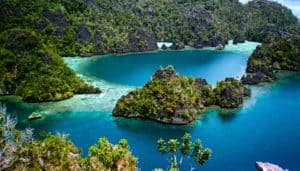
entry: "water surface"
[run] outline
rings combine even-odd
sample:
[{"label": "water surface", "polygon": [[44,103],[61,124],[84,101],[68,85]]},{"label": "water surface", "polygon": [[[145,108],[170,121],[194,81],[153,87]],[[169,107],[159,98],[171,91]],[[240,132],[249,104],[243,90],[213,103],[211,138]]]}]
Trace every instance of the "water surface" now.
[{"label": "water surface", "polygon": [[[239,76],[244,73],[240,68],[245,68],[247,58],[255,47],[250,43],[237,46],[228,46],[226,50],[221,52],[209,50],[194,50],[174,52],[159,52],[130,55],[89,58],[65,58],[66,62],[77,72],[79,76],[88,82],[103,89],[103,93],[98,95],[80,95],[68,100],[53,103],[31,104],[24,103],[13,97],[1,98],[7,105],[9,112],[18,117],[19,122],[18,127],[22,128],[30,126],[37,132],[46,130],[55,133],[67,133],[77,146],[83,149],[85,155],[89,146],[97,142],[98,137],[107,136],[111,142],[115,143],[122,138],[127,138],[133,152],[139,159],[139,167],[143,170],[149,171],[156,167],[166,168],[168,164],[166,157],[160,155],[156,149],[156,141],[160,138],[178,138],[186,132],[191,133],[193,138],[200,137],[204,146],[210,147],[213,151],[212,159],[203,167],[198,166],[191,160],[184,160],[185,166],[182,170],[188,170],[190,165],[196,166],[196,170],[211,171],[250,171],[255,170],[255,161],[261,160],[276,163],[291,170],[300,170],[299,160],[300,156],[300,151],[299,147],[300,141],[300,74],[290,74],[279,81],[275,83],[252,87],[253,96],[246,101],[243,108],[225,114],[221,111],[213,110],[207,112],[204,118],[188,126],[171,126],[144,120],[115,118],[111,116],[111,112],[118,98],[144,83],[158,66],[173,64],[179,72],[188,75],[205,77],[211,84],[228,76]],[[33,111],[41,112],[46,118],[30,122],[25,118]],[[110,64],[116,62],[116,67]],[[127,72],[125,66],[129,67]]]}]

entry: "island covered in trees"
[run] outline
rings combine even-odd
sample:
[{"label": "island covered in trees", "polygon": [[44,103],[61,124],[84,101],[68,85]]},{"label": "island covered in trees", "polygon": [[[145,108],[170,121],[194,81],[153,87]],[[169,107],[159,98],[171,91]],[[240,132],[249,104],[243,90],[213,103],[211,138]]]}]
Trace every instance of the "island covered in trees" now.
[{"label": "island covered in trees", "polygon": [[132,118],[141,118],[150,119],[165,123],[176,124],[187,124],[196,120],[196,116],[204,110],[206,106],[216,105],[225,108],[235,108],[240,107],[243,103],[243,98],[249,96],[250,96],[250,89],[244,86],[240,81],[233,78],[227,78],[223,81],[217,82],[216,88],[212,88],[212,86],[207,83],[205,79],[181,76],[176,72],[172,66],[165,68],[161,68],[155,72],[150,81],[147,82],[144,87],[131,92],[121,98],[117,103],[113,113],[114,116],[120,116]]},{"label": "island covered in trees", "polygon": [[[99,89],[87,85],[74,74],[59,57],[64,56],[87,56],[120,53],[148,51],[157,49],[157,42],[173,42],[171,49],[181,49],[187,45],[195,48],[210,47],[224,48],[230,38],[235,43],[240,43],[246,40],[262,42],[264,47],[257,49],[249,61],[247,70],[249,74],[243,79],[243,83],[251,84],[274,80],[274,69],[299,71],[299,60],[296,55],[299,51],[299,45],[300,26],[299,21],[289,9],[277,3],[264,0],[253,0],[243,6],[238,0],[227,1],[221,0],[163,0],[159,1],[155,0],[139,1],[80,0],[50,1],[37,0],[24,2],[19,0],[14,1],[6,0],[1,0],[0,23],[0,95],[18,95],[28,102],[40,102],[61,100],[69,98],[75,94],[86,93],[100,93]],[[258,58],[268,58],[268,60],[259,60]],[[294,51],[293,55],[288,52],[292,49]],[[268,61],[262,64],[258,61]]]},{"label": "island covered in trees", "polygon": [[[212,47],[221,50],[226,46],[229,40],[233,40],[233,44],[242,43],[248,40],[262,43],[249,58],[246,70],[246,75],[239,80],[231,77],[217,83],[214,88],[202,78],[192,78],[179,75],[173,67],[161,68],[156,71],[144,87],[136,89],[119,99],[113,112],[114,116],[149,119],[170,124],[187,124],[193,122],[208,106],[218,106],[222,108],[238,108],[243,104],[244,98],[252,95],[246,84],[257,84],[276,80],[278,71],[300,71],[300,27],[299,20],[292,14],[291,10],[277,3],[266,0],[253,0],[244,5],[237,0],[81,0],[54,0],[50,1],[40,0],[23,1],[19,0],[0,0],[0,96],[15,95],[20,97],[27,102],[45,102],[63,100],[71,97],[76,94],[101,93],[101,87],[94,87],[84,82],[66,65],[61,57],[79,56],[84,57],[117,53],[139,52],[157,50],[157,42],[168,42],[172,44],[169,49],[174,50],[182,49],[186,46],[195,48]],[[81,152],[65,135],[59,135],[44,134],[41,139],[33,139],[31,130],[20,131],[15,128],[16,123],[4,112],[0,110],[0,170],[19,170],[28,168],[39,170],[136,170],[137,164],[137,159],[131,152],[126,140],[122,139],[116,145],[112,144],[104,137],[99,139],[98,143],[90,147],[87,156],[82,157]],[[159,152],[175,154],[180,149],[181,153],[193,158],[200,164],[204,164],[211,156],[211,151],[207,149],[201,149],[201,143],[199,139],[192,143],[189,134],[185,134],[180,145],[177,140],[171,139],[167,142],[162,139],[158,139]],[[171,168],[178,171],[180,167],[174,154],[171,158]],[[161,49],[168,49],[165,45]]]}]

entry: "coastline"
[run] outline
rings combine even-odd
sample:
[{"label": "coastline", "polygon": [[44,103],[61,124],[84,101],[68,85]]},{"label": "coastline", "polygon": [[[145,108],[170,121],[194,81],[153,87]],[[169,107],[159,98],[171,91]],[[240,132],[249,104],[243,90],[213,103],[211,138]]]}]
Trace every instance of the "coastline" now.
[{"label": "coastline", "polygon": [[[77,75],[87,83],[96,87],[101,88],[102,92],[101,94],[88,94],[74,95],[72,98],[61,101],[55,102],[35,103],[33,104],[23,102],[19,97],[11,96],[10,99],[18,99],[17,101],[11,100],[11,102],[19,104],[23,106],[32,106],[37,109],[35,112],[48,114],[60,112],[70,111],[74,110],[79,111],[100,111],[111,112],[115,104],[120,97],[137,88],[136,86],[132,86],[120,85],[108,82],[104,80],[86,75],[82,73],[81,68],[88,62],[92,62],[97,59],[105,57],[109,57],[113,55],[121,56],[135,54],[153,53],[157,53],[167,51],[177,51],[171,50],[158,50],[152,51],[133,53],[121,54],[111,54],[107,55],[93,56],[88,58],[80,57],[63,57],[64,60],[71,69],[75,71]],[[242,52],[250,55],[251,53],[254,48],[261,43],[253,42],[247,42],[234,45],[229,43],[223,51],[218,51],[220,53],[227,51],[236,51],[240,53]],[[215,48],[203,48],[199,49],[191,48],[186,48],[178,51],[198,51],[209,50],[216,51]],[[99,110],[99,106],[101,106],[101,110]]]}]

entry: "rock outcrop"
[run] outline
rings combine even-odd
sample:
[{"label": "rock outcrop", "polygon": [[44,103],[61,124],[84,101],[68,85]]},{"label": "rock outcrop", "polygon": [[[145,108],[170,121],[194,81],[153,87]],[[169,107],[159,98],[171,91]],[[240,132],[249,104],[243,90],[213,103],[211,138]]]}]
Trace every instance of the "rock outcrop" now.
[{"label": "rock outcrop", "polygon": [[246,88],[240,81],[232,78],[228,78],[224,81],[219,82],[216,88],[212,90],[212,86],[208,84],[206,80],[201,78],[194,78],[181,76],[171,67],[166,68],[161,68],[154,73],[151,79],[147,82],[143,88],[137,89],[120,98],[117,103],[113,111],[113,116],[133,118],[139,118],[148,119],[170,124],[187,124],[193,122],[206,106],[214,105],[218,105],[225,108],[233,108],[240,107],[243,102],[243,98],[250,95],[250,89]]},{"label": "rock outcrop", "polygon": [[244,86],[240,81],[233,78],[226,78],[225,81],[223,81],[217,82],[217,85],[214,91],[216,95],[216,105],[217,105],[223,108],[236,108],[240,107],[243,103],[244,96],[245,97],[247,97],[251,95],[251,93],[250,89]]},{"label": "rock outcrop", "polygon": [[271,163],[265,162],[256,162],[256,165],[257,171],[288,171],[288,169],[284,169],[277,165]]},{"label": "rock outcrop", "polygon": [[239,33],[237,34],[236,34],[233,40],[233,44],[242,43],[244,43],[246,40],[244,36],[240,33]]},{"label": "rock outcrop", "polygon": [[87,44],[89,42],[91,35],[90,31],[89,31],[87,26],[83,23],[82,23],[78,26],[77,31],[77,40],[82,44]]},{"label": "rock outcrop", "polygon": [[42,16],[43,16],[48,19],[49,22],[54,25],[58,27],[65,28],[68,26],[69,26],[69,24],[67,20],[63,14],[61,10],[57,10],[53,11],[47,8],[42,11]]},{"label": "rock outcrop", "polygon": [[163,44],[161,48],[161,49],[166,50],[167,50],[168,47],[164,44]]},{"label": "rock outcrop", "polygon": [[185,49],[183,48],[185,47],[183,43],[175,42],[174,41],[170,47],[170,49],[175,50]]},{"label": "rock outcrop", "polygon": [[245,84],[257,84],[263,82],[269,82],[273,81],[277,79],[276,74],[277,72],[282,70],[289,71],[300,71],[300,37],[295,37],[291,38],[283,38],[279,41],[268,44],[264,44],[262,47],[258,46],[248,60],[246,69],[247,75],[242,77],[242,82]]},{"label": "rock outcrop", "polygon": [[219,44],[216,48],[216,50],[224,50],[224,46],[221,44]]},{"label": "rock outcrop", "polygon": [[103,55],[107,53],[108,51],[105,46],[103,37],[101,32],[98,28],[95,33],[95,44],[96,54],[101,55]]},{"label": "rock outcrop", "polygon": [[153,34],[144,28],[140,28],[134,32],[129,33],[129,37],[128,39],[129,41],[130,51],[135,52],[149,51],[156,50],[157,48],[157,43]]},{"label": "rock outcrop", "polygon": [[35,120],[43,118],[42,117],[42,115],[35,112],[32,113],[32,114],[28,116],[28,120]]},{"label": "rock outcrop", "polygon": [[152,77],[143,88],[134,91],[122,97],[118,102],[113,112],[113,116],[119,116],[133,118],[139,118],[155,120],[156,121],[171,124],[187,124],[192,122],[196,119],[196,115],[200,109],[200,92],[197,93],[199,85],[191,78],[183,77],[178,75],[173,68],[169,67],[165,69],[162,68],[156,71]]}]

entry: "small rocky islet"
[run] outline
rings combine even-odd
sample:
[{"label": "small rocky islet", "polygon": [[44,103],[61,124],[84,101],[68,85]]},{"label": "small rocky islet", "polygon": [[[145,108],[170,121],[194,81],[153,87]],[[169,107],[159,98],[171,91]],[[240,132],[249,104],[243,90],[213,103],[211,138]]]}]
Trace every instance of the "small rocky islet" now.
[{"label": "small rocky islet", "polygon": [[122,97],[118,101],[113,111],[113,116],[132,118],[140,118],[153,120],[164,123],[180,125],[191,123],[196,120],[198,114],[202,113],[205,107],[216,105],[225,108],[239,108],[243,103],[243,99],[251,94],[250,89],[243,85],[240,81],[233,78],[227,78],[223,81],[219,81],[216,86],[216,88],[212,88],[205,79],[182,76],[177,73],[172,66],[165,68],[161,68],[157,70],[143,88],[139,88]]},{"label": "small rocky islet", "polygon": [[291,71],[300,72],[300,39],[299,35],[294,37],[285,37],[276,42],[272,42],[271,44],[263,44],[262,46],[258,46],[248,60],[246,69],[247,75],[242,78],[242,82],[245,84],[257,84],[263,82],[271,82],[277,79],[276,73],[280,71]]}]

